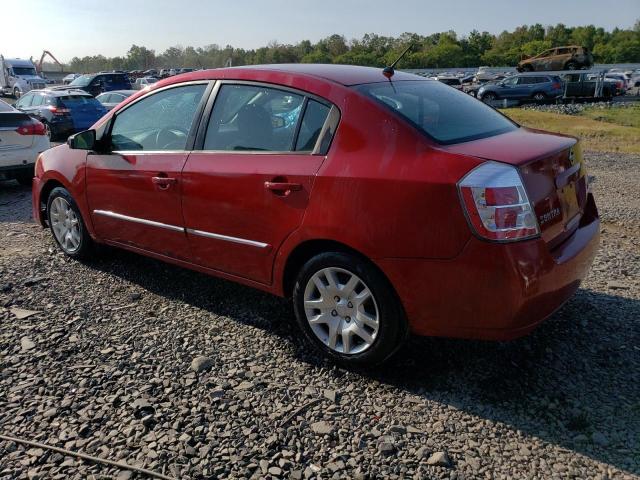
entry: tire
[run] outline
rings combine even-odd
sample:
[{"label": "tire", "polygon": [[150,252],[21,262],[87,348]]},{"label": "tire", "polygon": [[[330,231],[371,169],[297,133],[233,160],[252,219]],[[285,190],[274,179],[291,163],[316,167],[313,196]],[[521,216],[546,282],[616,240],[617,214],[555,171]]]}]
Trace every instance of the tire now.
[{"label": "tire", "polygon": [[34,173],[34,171],[35,170],[31,169],[25,173],[21,173],[15,178],[18,183],[23,186],[30,187],[32,186],[32,184]]},{"label": "tire", "polygon": [[520,71],[523,72],[532,72],[534,71],[534,67],[530,64],[527,64],[523,66]]},{"label": "tire", "polygon": [[[378,269],[366,260],[353,254],[338,252],[329,252],[315,256],[305,263],[298,274],[293,291],[293,305],[297,322],[307,340],[323,355],[345,366],[372,366],[380,364],[389,358],[399,349],[407,335],[408,329],[403,309],[390,283]],[[331,336],[332,325],[335,330]]]},{"label": "tire", "polygon": [[547,98],[545,94],[541,92],[538,92],[534,94],[532,98],[538,103],[544,103],[547,99]]},{"label": "tire", "polygon": [[579,68],[578,64],[574,61],[570,61],[565,64],[565,70],[578,70]]},{"label": "tire", "polygon": [[495,93],[491,92],[487,92],[482,96],[481,100],[486,103],[489,102],[494,101],[497,99],[497,95]]},{"label": "tire", "polygon": [[56,187],[51,192],[47,200],[47,219],[53,236],[60,249],[68,256],[75,259],[86,259],[91,257],[94,252],[94,243],[89,234],[77,205],[70,193],[64,187]]},{"label": "tire", "polygon": [[21,97],[21,93],[19,89],[18,88],[14,88],[13,93],[13,97],[17,100]]},{"label": "tire", "polygon": [[45,127],[46,135],[48,136],[49,140],[49,141],[53,141],[55,136],[51,128],[49,123],[45,120],[41,120],[41,122]]}]

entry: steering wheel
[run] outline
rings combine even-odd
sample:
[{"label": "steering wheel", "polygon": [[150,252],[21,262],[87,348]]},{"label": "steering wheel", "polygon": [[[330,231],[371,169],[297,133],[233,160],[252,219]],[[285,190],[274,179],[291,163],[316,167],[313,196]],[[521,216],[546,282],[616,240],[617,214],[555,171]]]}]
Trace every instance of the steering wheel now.
[{"label": "steering wheel", "polygon": [[164,127],[158,130],[156,134],[155,139],[156,148],[163,150],[170,149],[168,148],[174,144],[183,145],[183,140],[188,136],[188,132],[181,127],[177,126],[167,126],[169,127]]}]

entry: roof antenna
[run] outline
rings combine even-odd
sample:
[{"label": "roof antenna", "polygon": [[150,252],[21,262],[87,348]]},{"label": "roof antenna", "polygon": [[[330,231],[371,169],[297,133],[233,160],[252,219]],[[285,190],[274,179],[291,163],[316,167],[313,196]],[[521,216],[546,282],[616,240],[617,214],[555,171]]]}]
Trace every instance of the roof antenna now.
[{"label": "roof antenna", "polygon": [[409,45],[400,55],[390,66],[386,66],[383,70],[383,74],[386,78],[391,79],[395,72],[395,67],[398,63],[410,49],[414,46],[412,42]]}]

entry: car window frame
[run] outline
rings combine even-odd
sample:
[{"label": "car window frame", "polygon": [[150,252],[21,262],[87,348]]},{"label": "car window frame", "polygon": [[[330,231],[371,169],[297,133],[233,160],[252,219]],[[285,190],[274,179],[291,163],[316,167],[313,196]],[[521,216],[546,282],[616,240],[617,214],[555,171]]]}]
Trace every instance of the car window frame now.
[{"label": "car window frame", "polygon": [[132,155],[153,154],[167,154],[188,153],[194,150],[194,145],[203,114],[212,90],[215,85],[215,81],[211,80],[196,80],[168,85],[157,89],[151,90],[145,94],[137,98],[132,102],[127,104],[112,115],[109,119],[100,140],[103,144],[110,140],[113,127],[118,116],[128,109],[147,98],[158,93],[176,88],[193,85],[205,85],[205,89],[196,110],[189,134],[188,133],[185,149],[175,150],[108,150],[108,154]]},{"label": "car window frame", "polygon": [[35,93],[29,92],[28,93],[20,97],[16,103],[18,103],[21,101],[29,99],[29,104],[27,105],[20,106],[16,106],[17,109],[30,108],[33,102],[33,99],[35,95]]},{"label": "car window frame", "polygon": [[[193,150],[202,153],[209,153],[239,155],[326,155],[331,147],[341,116],[339,108],[332,102],[323,97],[317,95],[310,92],[284,85],[261,81],[239,80],[216,80],[201,119]],[[204,149],[204,145],[208,127],[216,100],[221,89],[225,85],[243,85],[267,88],[286,92],[303,97],[303,104],[289,150],[279,151],[257,150],[212,150]],[[295,148],[306,109],[310,99],[329,107],[329,112],[312,150],[296,151]],[[331,135],[327,140],[327,134]]]}]

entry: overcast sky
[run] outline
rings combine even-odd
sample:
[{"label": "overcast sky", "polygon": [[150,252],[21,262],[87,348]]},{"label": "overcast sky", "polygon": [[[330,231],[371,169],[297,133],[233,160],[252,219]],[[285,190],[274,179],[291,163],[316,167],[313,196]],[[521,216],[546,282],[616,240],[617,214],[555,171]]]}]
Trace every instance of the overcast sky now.
[{"label": "overcast sky", "polygon": [[0,53],[8,57],[38,57],[44,48],[49,50],[62,61],[68,61],[74,56],[102,54],[108,56],[124,55],[132,44],[143,45],[159,53],[172,45],[201,46],[214,44],[253,48],[265,45],[269,42],[294,43],[304,39],[314,41],[334,33],[342,34],[348,39],[360,37],[364,34],[398,35],[404,32],[413,32],[425,35],[451,29],[463,35],[474,29],[495,33],[524,24],[540,23],[546,25],[562,22],[569,26],[592,24],[609,29],[616,27],[629,28],[640,18],[640,0],[362,0],[287,1],[283,0],[181,0],[124,0],[88,1],[20,0],[10,14],[4,14],[0,27]]}]

